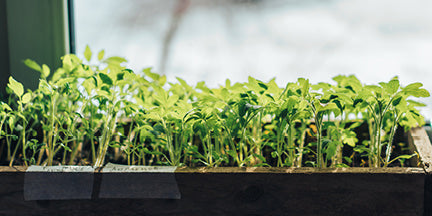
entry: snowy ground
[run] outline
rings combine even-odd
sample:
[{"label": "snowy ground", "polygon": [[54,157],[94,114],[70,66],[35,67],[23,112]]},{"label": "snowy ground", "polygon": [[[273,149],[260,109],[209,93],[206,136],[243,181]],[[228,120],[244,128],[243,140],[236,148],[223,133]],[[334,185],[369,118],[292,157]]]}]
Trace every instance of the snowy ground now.
[{"label": "snowy ground", "polygon": [[[282,86],[289,81],[295,81],[299,76],[308,78],[313,82],[330,81],[333,76],[340,74],[354,74],[362,81],[368,83],[377,83],[398,76],[404,85],[414,82],[423,82],[427,90],[432,91],[432,69],[431,65],[432,49],[432,1],[426,0],[407,1],[403,0],[325,0],[319,1],[283,0],[254,1],[238,0],[191,0],[191,4],[186,12],[172,41],[165,71],[169,80],[174,81],[176,76],[184,78],[191,84],[204,80],[210,86],[221,84],[228,78],[240,82],[246,81],[249,75],[265,81],[275,77],[277,82]],[[129,60],[129,67],[137,71],[145,67],[153,67],[155,72],[160,69],[162,42],[169,27],[172,12],[176,4],[175,0],[121,0],[75,0],[75,8],[77,44],[77,53],[82,54],[87,43],[95,51],[105,49],[107,55],[116,55],[124,57]],[[432,98],[422,99],[429,106],[421,111],[428,119],[432,119]]]}]

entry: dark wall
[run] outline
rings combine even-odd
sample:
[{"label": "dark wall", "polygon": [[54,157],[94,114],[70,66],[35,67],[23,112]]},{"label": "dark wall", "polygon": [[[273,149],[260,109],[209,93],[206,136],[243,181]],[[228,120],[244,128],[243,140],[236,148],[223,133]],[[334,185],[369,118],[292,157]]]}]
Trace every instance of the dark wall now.
[{"label": "dark wall", "polygon": [[10,76],[9,57],[8,35],[7,32],[7,22],[6,5],[6,1],[4,0],[0,0],[0,94],[4,94],[6,84],[7,84],[8,77]]}]

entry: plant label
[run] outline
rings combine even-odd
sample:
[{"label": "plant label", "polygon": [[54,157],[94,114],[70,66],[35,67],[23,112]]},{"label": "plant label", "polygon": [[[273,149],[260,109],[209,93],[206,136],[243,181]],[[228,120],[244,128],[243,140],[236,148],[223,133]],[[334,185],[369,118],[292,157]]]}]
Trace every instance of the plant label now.
[{"label": "plant label", "polygon": [[160,166],[135,166],[117,165],[109,163],[101,170],[102,177],[99,195],[99,198],[142,198],[165,199],[180,199],[181,195],[175,178],[175,171],[176,167]]},{"label": "plant label", "polygon": [[24,200],[54,200],[77,199],[91,199],[93,188],[94,171],[95,169],[89,166],[30,166],[25,173],[24,186]]}]

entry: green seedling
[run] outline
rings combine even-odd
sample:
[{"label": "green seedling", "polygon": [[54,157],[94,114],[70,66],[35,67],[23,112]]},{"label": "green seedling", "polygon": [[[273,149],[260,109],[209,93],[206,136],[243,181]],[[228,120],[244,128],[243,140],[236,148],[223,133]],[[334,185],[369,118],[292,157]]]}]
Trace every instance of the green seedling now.
[{"label": "green seedling", "polygon": [[[419,97],[429,97],[429,92],[422,88],[422,84],[416,82],[402,88],[397,78],[374,85],[364,85],[354,76],[334,76],[335,84],[325,83],[311,84],[307,79],[301,78],[280,88],[273,79],[267,83],[250,77],[246,83],[233,83],[229,80],[219,87],[211,88],[201,81],[193,87],[180,77],[174,82],[168,82],[166,77],[153,72],[150,67],[136,73],[124,66],[126,60],[119,57],[105,57],[104,50],[94,56],[90,48],[86,47],[83,60],[72,54],[62,57],[62,67],[52,71],[45,65],[40,65],[31,60],[24,60],[24,64],[40,73],[39,87],[33,91],[24,91],[24,86],[11,77],[7,89],[9,93],[8,101],[0,103],[0,138],[7,146],[6,159],[11,166],[16,163],[49,165],[62,164],[91,164],[97,167],[103,166],[107,160],[135,165],[208,166],[267,166],[290,167],[312,166],[317,167],[346,167],[351,165],[383,167],[402,163],[414,155],[401,153],[393,154],[397,128],[402,127],[407,130],[425,123],[417,108],[425,105],[412,100]],[[361,137],[354,130],[367,121],[370,135]]]}]

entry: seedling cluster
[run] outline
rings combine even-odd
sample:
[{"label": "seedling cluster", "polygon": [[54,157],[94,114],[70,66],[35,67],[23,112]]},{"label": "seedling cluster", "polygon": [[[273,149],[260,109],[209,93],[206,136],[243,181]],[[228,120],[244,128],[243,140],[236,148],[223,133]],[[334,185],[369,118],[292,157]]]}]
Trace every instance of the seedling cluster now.
[{"label": "seedling cluster", "polygon": [[[250,77],[246,83],[232,83],[228,80],[217,88],[208,88],[203,81],[192,86],[179,77],[176,83],[167,83],[166,77],[152,72],[150,68],[135,72],[123,66],[126,60],[119,57],[104,57],[104,50],[94,56],[87,46],[83,60],[72,54],[62,57],[62,67],[53,72],[45,64],[41,66],[32,60],[24,60],[25,64],[40,73],[39,87],[35,90],[25,90],[22,84],[11,77],[7,86],[8,96],[0,105],[0,141],[1,161],[6,161],[9,165],[20,164],[26,165],[89,164],[99,167],[109,161],[140,165],[205,166],[215,167],[219,166],[336,167],[358,166],[385,167],[395,162],[404,165],[403,160],[411,158],[412,154],[391,154],[398,144],[394,140],[398,126],[407,130],[425,123],[417,108],[425,105],[411,99],[421,97],[429,97],[429,92],[422,88],[422,83],[415,83],[402,87],[397,77],[377,85],[365,85],[354,76],[337,76],[333,78],[335,84],[325,83],[312,84],[306,79],[300,78],[282,88],[273,80],[265,82]],[[360,125],[367,125],[366,135],[360,138],[358,133]],[[97,58],[98,64],[90,64],[91,58]]]}]

